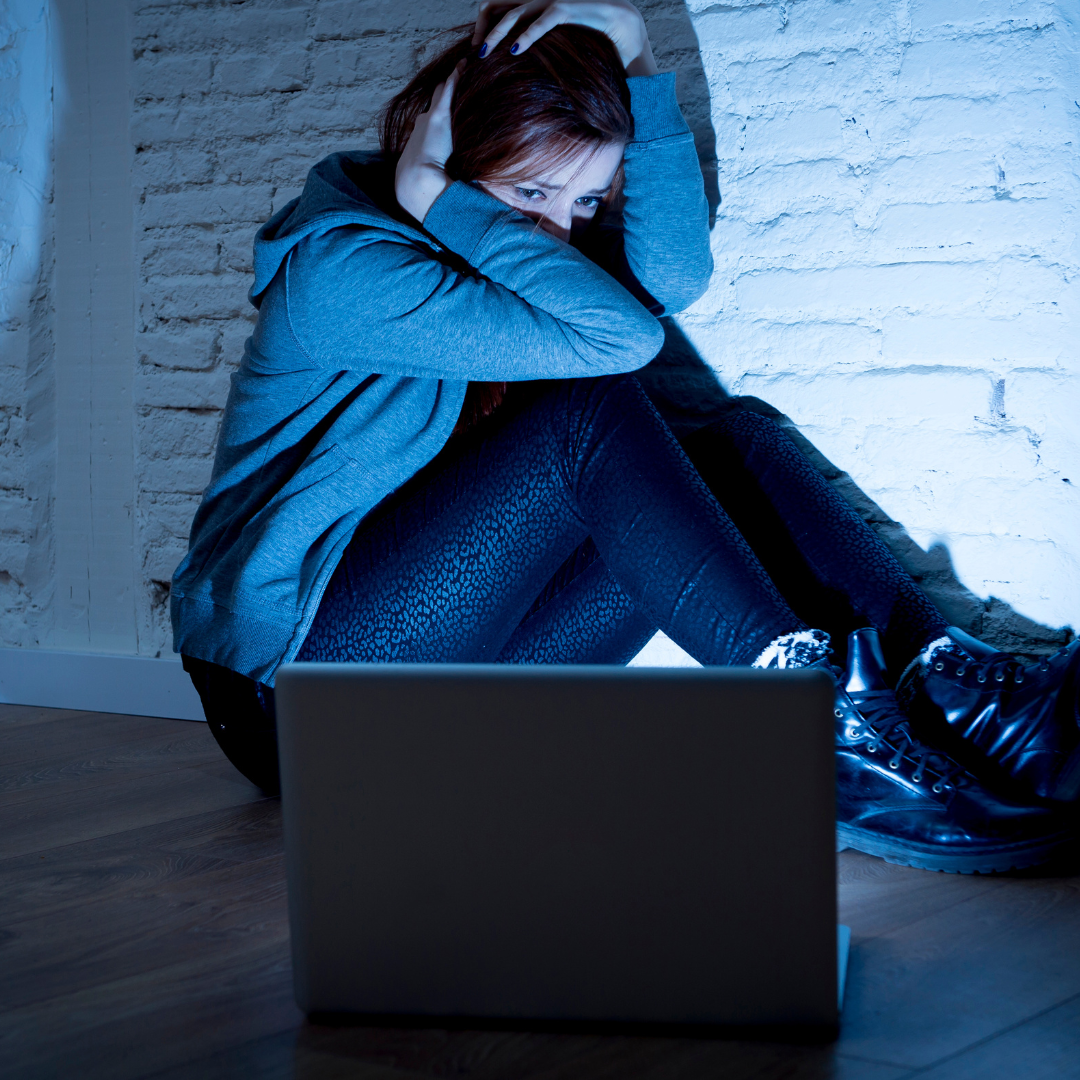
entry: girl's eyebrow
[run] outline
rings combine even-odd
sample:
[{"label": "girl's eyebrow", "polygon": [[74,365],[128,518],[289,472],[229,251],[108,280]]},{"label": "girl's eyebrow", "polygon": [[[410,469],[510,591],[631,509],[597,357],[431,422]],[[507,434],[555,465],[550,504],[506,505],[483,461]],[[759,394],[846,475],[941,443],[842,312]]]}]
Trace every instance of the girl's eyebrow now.
[{"label": "girl's eyebrow", "polygon": [[[552,191],[556,191],[561,190],[562,186],[553,184],[547,181],[539,180],[529,181],[529,186]],[[604,189],[595,189],[585,194],[588,196],[602,196],[607,194],[610,190],[610,185]],[[516,186],[526,186],[521,183]]]}]

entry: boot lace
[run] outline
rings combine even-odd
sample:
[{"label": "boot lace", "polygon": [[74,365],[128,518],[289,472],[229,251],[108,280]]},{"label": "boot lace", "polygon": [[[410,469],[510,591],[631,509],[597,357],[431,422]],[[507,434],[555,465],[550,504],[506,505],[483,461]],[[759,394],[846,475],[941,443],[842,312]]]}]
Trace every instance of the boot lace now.
[{"label": "boot lace", "polygon": [[[1003,653],[996,653],[982,660],[963,659],[955,671],[956,678],[961,678],[968,672],[973,672],[976,684],[992,689],[1001,688],[1007,683],[1016,686],[1022,685],[1026,677],[1031,677],[1048,672],[1051,666],[1051,660],[1068,652],[1070,647],[1064,646],[1050,656],[1044,656],[1035,664],[1027,665],[1009,654]],[[935,670],[943,670],[944,666],[939,660],[934,666]]]},{"label": "boot lace", "polygon": [[866,745],[868,751],[874,754],[884,746],[893,751],[893,756],[888,763],[891,769],[899,769],[905,757],[916,763],[911,779],[919,784],[928,770],[939,777],[931,787],[935,794],[964,784],[964,770],[945,755],[926,746],[912,736],[907,716],[900,710],[893,691],[887,689],[849,692],[849,697],[858,710],[862,722],[852,730],[852,738],[872,737]]}]

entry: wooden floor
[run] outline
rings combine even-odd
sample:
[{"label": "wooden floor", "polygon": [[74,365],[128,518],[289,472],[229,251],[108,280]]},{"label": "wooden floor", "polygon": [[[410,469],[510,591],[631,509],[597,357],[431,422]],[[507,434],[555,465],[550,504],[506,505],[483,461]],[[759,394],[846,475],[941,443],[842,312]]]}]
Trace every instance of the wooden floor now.
[{"label": "wooden floor", "polygon": [[310,1026],[292,1003],[279,804],[262,798],[222,758],[204,724],[0,705],[0,1077],[17,1078],[308,1078],[321,1080],[451,1076],[516,1080],[680,1080],[684,1078],[899,1080],[903,1077],[1050,1080],[1080,1076],[1080,875],[1075,867],[1015,877],[957,877],[901,868],[850,851],[840,855],[841,919],[853,927],[853,949],[841,1040],[826,1047],[669,1038],[476,1031],[339,1029]]}]

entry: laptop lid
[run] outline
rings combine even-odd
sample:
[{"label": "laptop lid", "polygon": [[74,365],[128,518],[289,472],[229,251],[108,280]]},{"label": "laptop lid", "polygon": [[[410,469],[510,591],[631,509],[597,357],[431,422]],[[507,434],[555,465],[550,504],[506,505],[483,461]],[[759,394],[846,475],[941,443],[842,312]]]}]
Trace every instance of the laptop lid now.
[{"label": "laptop lid", "polygon": [[834,1025],[838,1016],[832,683],[823,672],[565,666],[290,664],[279,670],[276,693],[296,1001],[307,1012],[664,1023]]}]

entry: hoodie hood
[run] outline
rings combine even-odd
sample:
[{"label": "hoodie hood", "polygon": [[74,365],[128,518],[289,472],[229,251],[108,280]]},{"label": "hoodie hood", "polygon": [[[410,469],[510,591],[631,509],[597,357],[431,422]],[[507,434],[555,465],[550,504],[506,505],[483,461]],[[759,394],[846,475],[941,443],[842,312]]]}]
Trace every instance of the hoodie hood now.
[{"label": "hoodie hood", "polygon": [[388,227],[400,238],[402,234],[416,239],[429,240],[414,220],[397,205],[394,189],[394,163],[377,151],[348,151],[332,154],[310,169],[301,195],[287,203],[257,231],[254,244],[254,280],[248,297],[256,307],[260,306],[262,296],[291,250],[302,240],[311,234],[350,224]]}]

